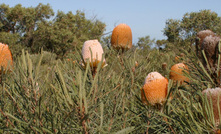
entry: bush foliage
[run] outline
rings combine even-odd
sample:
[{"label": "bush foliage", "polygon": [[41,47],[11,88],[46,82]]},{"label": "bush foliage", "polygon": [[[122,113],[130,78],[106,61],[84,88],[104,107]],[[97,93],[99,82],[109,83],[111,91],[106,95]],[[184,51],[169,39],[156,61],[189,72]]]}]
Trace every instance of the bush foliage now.
[{"label": "bush foliage", "polygon": [[[3,3],[0,7],[0,41],[8,43],[14,54],[14,70],[1,75],[0,98],[0,133],[120,133],[180,133],[215,133],[220,131],[214,120],[214,116],[209,101],[200,92],[207,88],[213,88],[217,86],[195,54],[192,40],[196,33],[191,33],[182,25],[188,22],[202,13],[214,16],[219,19],[216,13],[205,10],[195,13],[185,14],[183,21],[175,20],[168,20],[164,31],[169,40],[159,40],[156,42],[157,48],[150,47],[156,41],[148,36],[140,38],[138,45],[134,45],[132,49],[125,52],[117,52],[110,47],[110,41],[109,36],[101,38],[106,25],[98,20],[87,20],[83,12],[77,11],[75,16],[70,12],[66,14],[59,11],[54,19],[51,18],[54,14],[50,6],[39,4],[37,7],[25,8],[20,5],[11,8]],[[168,91],[169,93],[168,98],[161,110],[154,107],[142,104],[141,99],[141,88],[148,73],[156,71],[169,79],[170,68],[173,64],[183,62],[188,66],[190,73],[185,75],[191,80],[184,85],[175,84],[173,81],[169,80]],[[96,38],[101,40],[104,50],[104,56],[108,65],[103,69],[100,62],[96,74],[97,75],[93,76],[89,65],[84,69],[81,65],[82,60],[81,49],[84,41],[92,38]],[[201,29],[213,28],[215,24],[195,30],[191,29],[195,32]],[[189,36],[181,37],[180,36],[184,29]],[[182,53],[184,56],[175,61],[175,57]],[[199,22],[194,25],[199,25],[206,22]],[[162,63],[166,63],[166,67],[162,68]],[[159,49],[163,44],[165,48]]]}]

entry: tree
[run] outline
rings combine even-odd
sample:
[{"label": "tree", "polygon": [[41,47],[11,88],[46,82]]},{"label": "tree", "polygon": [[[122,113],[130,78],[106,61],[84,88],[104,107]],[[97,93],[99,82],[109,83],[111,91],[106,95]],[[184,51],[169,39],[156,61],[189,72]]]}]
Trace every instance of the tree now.
[{"label": "tree", "polygon": [[76,15],[72,14],[72,12],[69,12],[66,14],[59,10],[56,16],[51,22],[45,23],[40,23],[36,31],[36,36],[39,36],[39,41],[37,46],[41,46],[45,49],[54,52],[61,57],[62,57],[68,52],[72,50],[74,49],[72,48],[80,49],[85,41],[91,39],[97,39],[99,40],[105,29],[105,24],[101,22],[98,20],[89,20],[85,18],[85,14],[84,13],[80,11],[76,11]]},{"label": "tree", "polygon": [[108,48],[110,49],[111,47],[111,36],[112,36],[110,33],[109,35],[103,36],[102,35],[101,42],[102,46],[103,44],[103,48],[107,47]]},{"label": "tree", "polygon": [[36,39],[34,35],[34,33],[37,27],[37,24],[41,22],[46,22],[54,13],[50,6],[48,5],[44,5],[40,3],[37,7],[33,8],[33,7],[28,8],[24,8],[21,4],[16,5],[16,6],[11,8],[7,5],[3,4],[0,5],[0,35],[3,37],[8,37],[6,38],[1,38],[0,41],[4,43],[7,43],[14,52],[16,52],[12,54],[18,55],[16,54],[20,52],[17,48],[24,48],[29,47],[27,48],[33,49]]},{"label": "tree", "polygon": [[90,39],[96,39],[100,40],[101,36],[105,29],[105,24],[95,18],[91,20],[85,17],[85,13],[77,10],[75,15],[71,12],[65,13],[59,10],[54,18],[54,13],[50,5],[44,5],[40,3],[37,7],[31,7],[27,8],[23,7],[19,4],[14,7],[10,7],[4,4],[0,5],[0,37],[4,35],[5,36],[11,35],[10,38],[14,38],[13,41],[2,39],[0,41],[8,44],[12,46],[20,44],[23,48],[27,48],[30,53],[35,53],[39,52],[40,48],[43,46],[44,50],[51,51],[57,54],[61,58],[68,52],[76,48],[80,49],[84,41]]},{"label": "tree", "polygon": [[187,39],[192,37],[196,35],[196,33],[202,30],[210,29],[211,30],[216,33],[220,33],[221,27],[221,17],[219,17],[217,13],[213,12],[210,10],[201,10],[200,12],[196,12],[186,13],[183,18],[180,26],[182,30],[182,34],[183,38]]},{"label": "tree", "polygon": [[154,45],[155,41],[155,39],[152,39],[151,41],[150,36],[144,36],[146,37],[142,37],[138,38],[138,43],[137,44],[140,48],[145,49],[149,49]]},{"label": "tree", "polygon": [[175,42],[180,39],[179,35],[181,31],[180,23],[182,23],[178,20],[176,20],[170,19],[166,21],[166,27],[164,29],[164,35],[167,36],[168,39],[166,39],[170,42]]},{"label": "tree", "polygon": [[181,20],[178,20],[170,19],[166,21],[166,26],[164,29],[164,35],[168,37],[167,38],[168,42],[176,44],[176,48],[177,46],[182,47],[187,47],[185,46],[194,44],[196,35],[196,33],[202,30],[210,29],[211,30],[218,34],[220,34],[221,32],[221,17],[218,16],[217,13],[213,12],[210,10],[202,10],[198,12],[196,12],[186,13]]},{"label": "tree", "polygon": [[164,45],[166,45],[167,41],[168,40],[163,39],[161,40],[157,40],[156,43],[157,47],[158,45],[158,49],[162,47]]}]

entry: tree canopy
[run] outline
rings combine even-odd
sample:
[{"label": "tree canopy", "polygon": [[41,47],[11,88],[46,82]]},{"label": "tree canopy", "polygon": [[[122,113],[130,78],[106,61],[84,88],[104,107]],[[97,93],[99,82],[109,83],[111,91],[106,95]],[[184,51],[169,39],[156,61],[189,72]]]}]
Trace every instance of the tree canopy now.
[{"label": "tree canopy", "polygon": [[[41,3],[35,7],[24,7],[20,4],[13,7],[3,4],[0,5],[0,42],[5,43],[9,45],[14,57],[19,54],[20,54],[22,49],[28,50],[31,53],[37,53],[42,48],[47,51],[54,52],[57,56],[61,58],[68,53],[77,49],[81,49],[84,41],[91,39],[97,39],[102,42],[101,38],[104,33],[106,25],[102,22],[94,17],[93,19],[87,19],[84,12],[77,10],[75,14],[71,12],[66,13],[59,11],[55,14],[53,10],[49,4],[45,5]],[[185,13],[182,19],[167,19],[165,27],[163,30],[163,34],[168,38],[161,40],[150,39],[150,36],[140,37],[136,43],[137,47],[142,48],[150,49],[153,44],[159,48],[163,45],[170,50],[172,48],[181,48],[194,45],[194,40],[196,36],[196,33],[202,30],[209,29],[219,35],[221,32],[221,17],[219,17],[217,13],[213,12],[210,10],[202,10],[198,12]],[[108,36],[107,39],[102,39],[108,46]]]},{"label": "tree canopy", "polygon": [[[167,40],[169,44],[173,43],[176,47],[178,46],[182,48],[183,47],[187,47],[185,46],[194,44],[195,39],[197,32],[208,29],[212,30],[214,32],[219,35],[221,32],[221,17],[219,17],[217,13],[213,12],[210,10],[202,10],[198,12],[185,13],[182,19],[180,20],[173,19],[169,19],[166,21],[166,25],[163,31],[165,36],[167,37]],[[170,46],[166,45],[168,46],[166,47],[172,47]]]},{"label": "tree canopy", "polygon": [[39,49],[42,48],[47,51],[51,51],[55,53],[60,57],[63,57],[67,52],[72,51],[73,48],[80,48],[85,40],[97,38],[99,41],[105,29],[105,24],[95,18],[93,19],[87,19],[84,12],[77,10],[75,15],[71,12],[65,13],[59,10],[55,16],[54,15],[55,13],[48,3],[46,6],[40,3],[37,7],[30,7],[26,8],[19,4],[13,7],[3,4],[0,5],[0,41],[9,45],[14,55],[19,54],[22,48],[27,49],[31,53],[35,53],[39,52]]}]

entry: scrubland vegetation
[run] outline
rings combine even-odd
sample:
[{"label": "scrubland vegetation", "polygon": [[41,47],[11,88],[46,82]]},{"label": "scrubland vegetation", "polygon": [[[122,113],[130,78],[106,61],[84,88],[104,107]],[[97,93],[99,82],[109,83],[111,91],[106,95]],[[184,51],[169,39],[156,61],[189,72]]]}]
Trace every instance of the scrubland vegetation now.
[{"label": "scrubland vegetation", "polygon": [[[208,52],[200,51],[196,53],[195,40],[199,31],[209,29],[219,36],[221,29],[221,19],[218,14],[209,10],[187,13],[179,20],[168,19],[163,30],[166,40],[158,40],[152,39],[148,36],[139,38],[138,44],[133,44],[132,48],[126,51],[116,50],[111,47],[111,35],[104,35],[105,27],[104,23],[95,19],[91,20],[86,18],[84,13],[78,10],[75,15],[71,12],[66,14],[61,11],[57,12],[55,18],[53,11],[49,5],[44,5],[40,4],[36,7],[25,8],[20,5],[12,7],[2,4],[0,7],[0,42],[7,44],[12,52],[13,58],[13,69],[9,70],[5,68],[1,67],[0,106],[0,133],[120,133],[191,133],[220,133],[219,117],[220,113],[219,92],[217,90],[216,98],[209,99],[201,92],[206,89],[220,87],[220,42],[216,43],[214,51],[215,59],[212,60]],[[158,72],[163,76],[168,79],[168,89],[166,98],[164,103],[159,105],[148,105],[142,102],[141,93],[145,79],[150,72]],[[88,63],[82,66],[83,58],[81,52],[82,47],[85,41],[95,39],[101,42],[104,51],[103,58],[108,65],[104,67],[102,62],[98,62],[95,74]],[[172,66],[178,63],[183,63],[188,67],[187,72],[183,74],[188,80],[180,82],[171,79],[170,75]],[[217,106],[218,111],[213,112],[214,108],[211,103]],[[203,47],[207,47],[204,43]]]}]

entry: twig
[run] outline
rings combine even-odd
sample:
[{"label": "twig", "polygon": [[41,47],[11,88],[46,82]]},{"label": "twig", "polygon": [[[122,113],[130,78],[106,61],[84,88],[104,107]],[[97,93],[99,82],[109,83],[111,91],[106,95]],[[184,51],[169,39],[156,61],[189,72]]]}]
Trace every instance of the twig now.
[{"label": "twig", "polygon": [[0,111],[2,115],[6,118],[7,122],[9,122],[13,128],[15,128],[14,124],[9,120],[8,116],[4,114],[4,113],[1,109],[0,107]]},{"label": "twig", "polygon": [[129,112],[126,112],[124,120],[123,128],[127,127],[126,126],[126,121],[128,113]]},{"label": "twig", "polygon": [[24,115],[21,111],[17,103],[10,94],[6,88],[4,88],[4,89],[9,97],[13,102],[13,103],[17,109],[19,113],[26,122],[28,122]]},{"label": "twig", "polygon": [[167,125],[168,125],[170,129],[173,133],[174,134],[175,134],[175,132],[171,126],[170,124],[169,126],[168,119],[166,118],[163,119],[165,120]]},{"label": "twig", "polygon": [[[10,94],[6,88],[4,88],[4,89],[9,97],[13,102],[13,103],[17,109],[19,113],[25,121],[26,122],[28,123],[28,121],[25,116],[21,111],[20,108],[19,108],[17,103]],[[37,133],[37,130],[36,132],[32,126],[29,127],[35,132],[33,133]]]},{"label": "twig", "polygon": [[85,110],[84,103],[82,107],[82,111],[81,113],[80,108],[79,106],[78,114],[81,121],[82,121],[81,124],[83,128],[84,134],[88,134],[87,128],[86,125],[85,114]]},{"label": "twig", "polygon": [[108,92],[97,98],[101,98],[107,95],[111,92],[112,92],[117,89],[120,85],[119,83],[117,86]]},{"label": "twig", "polygon": [[112,116],[108,130],[110,132],[113,122],[114,116],[115,116],[116,102],[116,95],[114,101],[114,106]]},{"label": "twig", "polygon": [[[147,127],[146,132],[146,134],[148,134],[149,127]],[[148,121],[147,125],[151,124],[150,123],[150,121]]]}]

